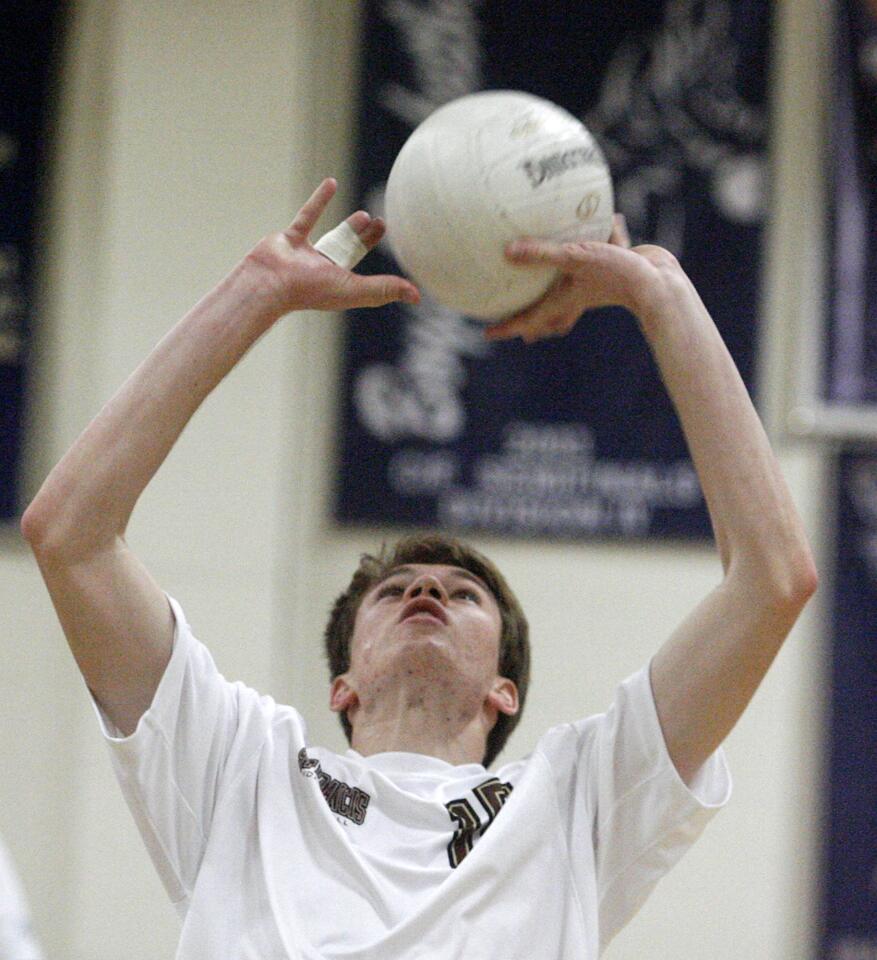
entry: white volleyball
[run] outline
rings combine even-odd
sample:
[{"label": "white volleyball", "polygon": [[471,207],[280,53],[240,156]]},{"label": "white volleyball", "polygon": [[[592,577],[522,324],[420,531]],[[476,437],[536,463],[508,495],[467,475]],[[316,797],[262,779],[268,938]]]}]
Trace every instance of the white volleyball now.
[{"label": "white volleyball", "polygon": [[402,269],[441,304],[481,320],[494,321],[509,316],[541,297],[553,281],[555,270],[514,267],[504,259],[506,243],[524,235],[560,240],[608,240],[612,227],[613,201],[611,177],[600,147],[578,118],[549,101],[519,91],[488,91],[465,96],[440,107],[415,129],[398,154],[386,184],[385,207],[388,240]]}]

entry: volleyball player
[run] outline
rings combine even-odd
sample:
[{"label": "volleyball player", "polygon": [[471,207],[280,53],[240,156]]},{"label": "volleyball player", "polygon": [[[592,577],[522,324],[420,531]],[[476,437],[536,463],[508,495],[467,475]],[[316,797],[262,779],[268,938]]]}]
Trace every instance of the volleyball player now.
[{"label": "volleyball player", "polygon": [[[351,749],[340,754],[311,743],[299,712],[220,676],[206,648],[196,640],[178,603],[166,597],[124,540],[133,506],[197,408],[261,335],[290,312],[418,301],[418,291],[401,277],[360,277],[323,256],[308,239],[336,186],[325,180],[286,231],[266,237],[174,327],[91,423],[47,479],[22,521],[77,662],[94,698],[120,783],[156,867],[183,922],[179,958],[344,958],[348,960],[595,958],[726,800],[731,784],[720,745],[745,708],[815,586],[813,561],[800,520],[745,387],[702,301],[672,255],[652,246],[628,249],[619,233],[612,244],[521,241],[507,252],[521,269],[550,263],[562,277],[541,303],[490,330],[491,339],[518,336],[528,342],[567,332],[587,308],[620,303],[636,315],[677,409],[708,505],[725,576],[642,668],[621,684],[608,711],[548,730],[528,757],[487,769],[520,711],[528,675],[527,621],[495,565],[470,548],[445,537],[419,538],[363,562],[334,608],[326,636],[331,668],[330,702],[351,737]],[[340,240],[367,251],[380,239],[384,226],[361,211],[348,218]]]}]

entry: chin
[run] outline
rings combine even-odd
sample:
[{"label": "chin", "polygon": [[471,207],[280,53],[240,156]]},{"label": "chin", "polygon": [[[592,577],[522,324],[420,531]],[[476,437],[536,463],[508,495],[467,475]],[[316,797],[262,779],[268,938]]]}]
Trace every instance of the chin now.
[{"label": "chin", "polygon": [[438,679],[447,678],[455,683],[459,681],[461,675],[458,655],[446,638],[440,635],[424,633],[407,637],[396,647],[393,656],[385,662],[385,671],[400,676],[418,676],[423,678]]},{"label": "chin", "polygon": [[423,658],[425,656],[449,663],[454,663],[454,649],[447,639],[439,634],[430,633],[424,632],[406,637],[397,649],[399,656]]}]

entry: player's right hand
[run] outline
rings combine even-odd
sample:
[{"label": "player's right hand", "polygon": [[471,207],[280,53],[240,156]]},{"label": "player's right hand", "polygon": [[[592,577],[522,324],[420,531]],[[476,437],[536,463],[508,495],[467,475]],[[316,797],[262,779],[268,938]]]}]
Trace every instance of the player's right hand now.
[{"label": "player's right hand", "polygon": [[558,270],[558,279],[541,299],[517,314],[487,328],[484,335],[491,341],[520,337],[527,343],[568,334],[585,311],[606,306],[624,306],[643,323],[652,310],[663,308],[680,296],[693,293],[690,282],[671,253],[657,246],[644,245],[631,248],[623,220],[618,219],[609,242],[586,241],[561,243],[540,238],[523,238],[508,245],[505,255],[510,262],[524,269],[551,266]]}]

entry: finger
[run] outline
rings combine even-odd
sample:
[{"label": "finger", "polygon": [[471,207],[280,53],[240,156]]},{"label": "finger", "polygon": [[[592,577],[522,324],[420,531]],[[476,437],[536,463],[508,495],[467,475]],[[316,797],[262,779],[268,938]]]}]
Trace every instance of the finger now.
[{"label": "finger", "polygon": [[[554,266],[577,289],[564,289],[564,295],[571,295],[577,301],[579,312],[596,307],[615,305],[628,305],[637,287],[651,280],[654,272],[652,257],[639,252],[642,248],[628,249],[609,243],[593,241],[583,241],[559,243],[540,239],[528,239],[510,244],[507,254],[511,263],[522,266]],[[670,257],[664,250],[654,256]]]},{"label": "finger", "polygon": [[485,336],[490,340],[503,340],[520,337],[527,342],[537,338],[540,331],[547,330],[550,322],[550,315],[544,310],[534,307],[506,319],[487,328]]},{"label": "finger", "polygon": [[[363,223],[362,217],[358,218],[354,215],[341,223],[331,231],[319,238],[313,245],[314,249],[336,264],[348,270],[352,270],[363,258],[368,252],[369,248],[362,242],[361,237],[351,226],[351,219],[356,223]],[[369,229],[367,224],[364,229]]]},{"label": "finger", "polygon": [[559,243],[548,240],[529,238],[514,241],[506,247],[506,256],[509,261],[519,266],[545,267],[549,265],[564,269],[587,260],[590,255],[592,246],[601,246],[588,241]]},{"label": "finger", "polygon": [[345,218],[346,222],[355,233],[361,236],[363,232],[369,225],[372,221],[370,214],[363,210],[359,210]]},{"label": "finger", "polygon": [[562,337],[567,335],[577,323],[578,317],[569,315],[562,315],[557,317],[548,324],[549,336],[556,337]]},{"label": "finger", "polygon": [[575,324],[577,317],[561,316],[555,316],[537,323],[523,323],[519,325],[515,335],[520,336],[524,343],[531,344],[541,340],[557,338],[567,335]]},{"label": "finger", "polygon": [[319,238],[313,245],[316,250],[338,265],[351,270],[374,248],[384,235],[386,227],[381,217],[373,219],[366,211],[357,211],[335,228]]},{"label": "finger", "polygon": [[522,331],[521,325],[514,319],[510,319],[493,324],[485,329],[484,334],[486,340],[493,341],[499,341],[512,339],[520,335]]},{"label": "finger", "polygon": [[559,288],[563,286],[562,280],[553,284],[539,300],[514,314],[492,325],[485,331],[485,335],[488,340],[504,340],[523,335],[528,329],[535,328],[545,323],[551,316],[557,312],[556,300],[562,293]]},{"label": "finger", "polygon": [[307,238],[337,190],[337,181],[333,178],[325,178],[299,211],[290,226],[284,232],[290,239],[301,241]]},{"label": "finger", "polygon": [[386,231],[386,225],[382,218],[378,217],[370,220],[366,227],[359,233],[359,240],[370,250],[380,242]]},{"label": "finger", "polygon": [[403,278],[392,275],[365,276],[350,274],[351,281],[344,292],[342,308],[365,307],[376,307],[399,301],[417,305],[420,301],[420,293],[415,286]]},{"label": "finger", "polygon": [[543,339],[556,338],[568,335],[579,317],[570,315],[556,315],[548,318],[532,319],[518,319],[504,323],[488,329],[486,336],[488,340],[504,340],[519,337],[526,343],[530,344]]},{"label": "finger", "polygon": [[575,326],[582,312],[572,290],[561,287],[550,291],[542,300],[522,311],[490,327],[484,332],[487,340],[504,340],[519,336],[528,343],[539,339],[566,335]]},{"label": "finger", "polygon": [[611,234],[609,239],[609,243],[630,249],[631,245],[631,241],[625,215],[617,212],[613,217],[613,225]]}]

